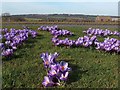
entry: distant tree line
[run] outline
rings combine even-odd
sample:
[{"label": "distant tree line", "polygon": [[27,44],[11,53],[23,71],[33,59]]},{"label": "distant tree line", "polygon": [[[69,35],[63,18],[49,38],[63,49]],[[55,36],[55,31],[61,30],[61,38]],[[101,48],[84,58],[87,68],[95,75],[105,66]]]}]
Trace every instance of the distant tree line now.
[{"label": "distant tree line", "polygon": [[45,15],[44,14],[42,18],[42,16],[38,18],[29,17],[29,19],[27,16],[23,15],[8,15],[2,16],[2,21],[5,22],[71,22],[80,23],[84,22],[82,23],[86,22],[84,23],[90,23],[95,22],[96,23],[101,22],[99,23],[110,22],[108,23],[114,22],[110,19],[113,19],[109,17],[108,19],[108,17],[104,17],[104,18],[100,16],[97,21],[96,17],[88,17],[90,16],[86,17],[88,16],[82,17],[57,17],[59,16],[56,17],[57,14],[55,14],[51,16],[49,15],[50,16]]},{"label": "distant tree line", "polygon": [[19,22],[26,21],[25,18],[17,16],[16,17],[10,16],[2,16],[2,21],[5,22]]}]

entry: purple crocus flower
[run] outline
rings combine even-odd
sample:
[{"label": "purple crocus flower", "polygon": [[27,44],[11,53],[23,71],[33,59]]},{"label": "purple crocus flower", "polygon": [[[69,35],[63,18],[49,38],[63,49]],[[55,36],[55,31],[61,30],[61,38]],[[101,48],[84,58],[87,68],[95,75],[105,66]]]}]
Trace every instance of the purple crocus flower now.
[{"label": "purple crocus flower", "polygon": [[48,58],[48,53],[43,53],[39,56],[43,59],[45,67],[49,67],[49,65],[54,61],[50,61],[52,60]]},{"label": "purple crocus flower", "polygon": [[15,50],[18,48],[16,46],[12,46],[12,49]]},{"label": "purple crocus flower", "polygon": [[5,41],[6,46],[7,45],[10,45],[11,41]]},{"label": "purple crocus flower", "polygon": [[92,41],[96,40],[96,36],[93,36],[89,39]]},{"label": "purple crocus flower", "polygon": [[106,52],[107,51],[110,51],[111,49],[111,47],[105,47]]},{"label": "purple crocus flower", "polygon": [[60,76],[60,80],[66,81],[68,77],[69,72],[64,72],[66,73],[62,73]]},{"label": "purple crocus flower", "polygon": [[52,55],[51,52],[49,56],[48,53],[43,53],[39,56],[43,59],[44,63],[44,64],[46,68],[49,67],[50,67],[50,65],[55,63],[55,59],[57,58],[59,54],[56,52],[53,54]]},{"label": "purple crocus flower", "polygon": [[57,71],[54,69],[52,69],[48,71],[48,75],[50,76],[54,76],[58,75],[59,71],[59,68]]},{"label": "purple crocus flower", "polygon": [[0,50],[1,52],[4,48],[4,43],[0,43]]},{"label": "purple crocus flower", "polygon": [[7,49],[1,53],[3,54],[1,55],[6,56],[11,56],[13,53],[13,49]]},{"label": "purple crocus flower", "polygon": [[68,63],[64,61],[61,61],[59,67],[60,71],[64,72],[71,69],[68,67]]},{"label": "purple crocus flower", "polygon": [[115,47],[114,50],[117,50],[115,51],[119,50],[119,47]]},{"label": "purple crocus flower", "polygon": [[59,63],[55,62],[57,63],[55,63],[51,65],[50,64],[50,68],[57,71],[58,73],[59,71]]},{"label": "purple crocus flower", "polygon": [[52,82],[52,78],[48,77],[49,76],[45,76],[43,81],[42,84],[43,85],[46,87],[53,86],[55,84]]},{"label": "purple crocus flower", "polygon": [[[83,45],[84,47],[88,47],[89,46],[89,42],[84,42]],[[91,43],[91,42],[90,41],[90,43]]]}]

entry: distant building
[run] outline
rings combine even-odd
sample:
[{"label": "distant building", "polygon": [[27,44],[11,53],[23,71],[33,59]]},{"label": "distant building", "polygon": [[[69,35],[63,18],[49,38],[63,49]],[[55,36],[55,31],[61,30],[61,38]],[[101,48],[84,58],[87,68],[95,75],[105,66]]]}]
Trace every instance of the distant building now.
[{"label": "distant building", "polygon": [[10,13],[2,13],[2,16],[10,16]]},{"label": "distant building", "polygon": [[112,21],[115,22],[119,20],[119,18],[112,18]]},{"label": "distant building", "polygon": [[6,21],[9,22],[11,21],[11,17],[10,13],[2,13],[2,21]]},{"label": "distant building", "polygon": [[109,16],[97,16],[95,21],[100,22],[108,22],[112,21],[112,18]]}]

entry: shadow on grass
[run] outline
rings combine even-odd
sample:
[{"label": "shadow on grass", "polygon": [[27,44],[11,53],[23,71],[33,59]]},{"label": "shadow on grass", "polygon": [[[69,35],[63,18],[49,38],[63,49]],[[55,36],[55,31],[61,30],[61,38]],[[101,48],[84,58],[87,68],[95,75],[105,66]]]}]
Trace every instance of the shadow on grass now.
[{"label": "shadow on grass", "polygon": [[[74,62],[74,59],[64,59],[65,62],[71,63]],[[62,59],[58,61],[63,61]]]},{"label": "shadow on grass", "polygon": [[34,48],[35,44],[36,43],[40,40],[38,39],[42,39],[44,37],[41,35],[37,35],[37,37],[35,38],[30,38],[32,37],[28,38],[28,40],[23,43],[23,44],[18,47],[16,51],[14,51],[14,54],[12,56],[8,57],[3,57],[2,60],[4,61],[8,61],[14,59],[21,58],[25,56],[28,56],[26,55],[30,53],[26,52],[30,49],[28,48]]},{"label": "shadow on grass", "polygon": [[[73,59],[64,59],[64,61],[69,63],[69,68],[70,66],[71,70],[69,74],[69,77],[66,83],[67,84],[72,84],[70,83],[79,81],[82,77],[82,75],[86,74],[88,71],[89,70],[82,70],[84,69],[76,64],[71,64],[76,61]],[[58,60],[61,61],[63,60]]]},{"label": "shadow on grass", "polygon": [[69,66],[70,66],[72,70],[70,71],[69,78],[67,82],[67,84],[71,84],[72,82],[76,82],[80,80],[82,78],[82,74],[83,76],[86,72],[87,73],[88,70],[84,70],[80,67],[74,64],[70,64]]}]

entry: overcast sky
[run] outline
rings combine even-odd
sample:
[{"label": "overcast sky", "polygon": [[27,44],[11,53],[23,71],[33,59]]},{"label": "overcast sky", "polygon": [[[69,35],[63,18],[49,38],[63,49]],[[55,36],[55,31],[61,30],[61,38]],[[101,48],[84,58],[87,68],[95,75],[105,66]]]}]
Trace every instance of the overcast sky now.
[{"label": "overcast sky", "polygon": [[[61,0],[61,2],[55,2],[58,0],[3,0],[2,3],[2,13],[8,12],[12,14],[64,14],[62,13],[67,14],[80,14],[97,15],[108,15],[117,16],[118,14],[118,1],[120,0],[99,0],[99,1],[97,0]],[[67,1],[65,2],[64,2],[62,1]],[[68,1],[70,2],[66,2]]]}]

